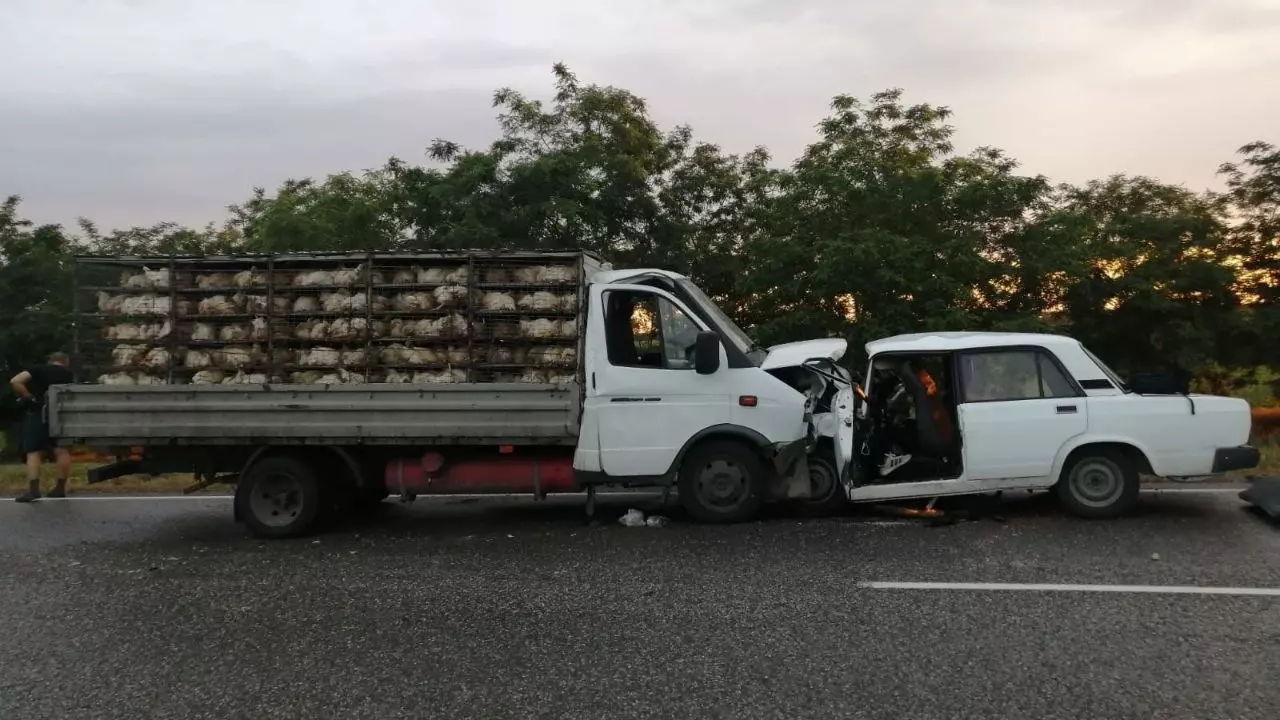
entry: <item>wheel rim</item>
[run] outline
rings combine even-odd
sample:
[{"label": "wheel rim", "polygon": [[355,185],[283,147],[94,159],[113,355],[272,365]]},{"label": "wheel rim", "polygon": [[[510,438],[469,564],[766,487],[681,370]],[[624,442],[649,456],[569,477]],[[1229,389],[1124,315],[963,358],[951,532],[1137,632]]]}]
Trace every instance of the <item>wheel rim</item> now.
[{"label": "wheel rim", "polygon": [[1082,504],[1097,508],[1106,507],[1117,501],[1124,491],[1124,478],[1119,468],[1113,463],[1103,459],[1091,458],[1078,463],[1071,473],[1069,481],[1073,496]]},{"label": "wheel rim", "polygon": [[744,503],[749,494],[749,484],[747,474],[741,466],[728,459],[719,458],[710,461],[700,469],[697,478],[698,497],[707,505],[722,510],[731,510]]},{"label": "wheel rim", "polygon": [[838,486],[835,469],[827,461],[817,460],[809,460],[809,471],[810,495],[808,502],[821,503],[829,499],[836,491]]},{"label": "wheel rim", "polygon": [[258,521],[265,525],[273,527],[284,527],[296,521],[303,508],[303,490],[302,483],[290,474],[276,473],[266,477],[255,486],[250,496],[250,509]]}]

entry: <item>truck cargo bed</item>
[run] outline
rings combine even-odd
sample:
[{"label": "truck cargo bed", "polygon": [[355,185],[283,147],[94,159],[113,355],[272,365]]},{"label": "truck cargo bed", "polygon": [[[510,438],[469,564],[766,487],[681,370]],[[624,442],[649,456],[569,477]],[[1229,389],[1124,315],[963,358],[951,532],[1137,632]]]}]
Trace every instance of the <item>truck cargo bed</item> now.
[{"label": "truck cargo bed", "polygon": [[500,444],[575,445],[578,438],[581,390],[577,384],[468,383],[427,385],[395,384],[204,386],[133,386],[75,385],[52,388],[48,408],[51,434],[63,445],[111,446],[289,444]]}]

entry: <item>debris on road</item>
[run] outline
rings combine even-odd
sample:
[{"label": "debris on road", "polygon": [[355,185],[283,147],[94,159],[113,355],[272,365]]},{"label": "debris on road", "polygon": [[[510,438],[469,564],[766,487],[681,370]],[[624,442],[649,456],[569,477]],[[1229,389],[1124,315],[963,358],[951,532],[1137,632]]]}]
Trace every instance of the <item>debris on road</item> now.
[{"label": "debris on road", "polygon": [[667,517],[659,515],[653,515],[646,518],[645,514],[639,509],[632,508],[627,511],[627,513],[620,517],[618,522],[627,527],[650,527],[654,528],[666,526],[670,521]]},{"label": "debris on road", "polygon": [[621,524],[627,527],[643,527],[646,523],[645,517],[642,511],[633,508],[628,510],[619,520]]},{"label": "debris on road", "polygon": [[1250,486],[1240,492],[1238,497],[1248,503],[1259,512],[1268,517],[1274,522],[1280,521],[1280,477],[1272,476],[1256,476],[1249,478]]}]

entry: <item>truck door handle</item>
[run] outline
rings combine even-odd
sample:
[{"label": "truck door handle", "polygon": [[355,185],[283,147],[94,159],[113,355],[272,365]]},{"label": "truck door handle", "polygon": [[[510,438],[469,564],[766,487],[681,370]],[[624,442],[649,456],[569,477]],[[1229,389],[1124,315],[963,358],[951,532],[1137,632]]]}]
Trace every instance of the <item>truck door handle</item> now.
[{"label": "truck door handle", "polygon": [[1077,405],[1059,405],[1056,409],[1057,414],[1073,414],[1077,413]]}]

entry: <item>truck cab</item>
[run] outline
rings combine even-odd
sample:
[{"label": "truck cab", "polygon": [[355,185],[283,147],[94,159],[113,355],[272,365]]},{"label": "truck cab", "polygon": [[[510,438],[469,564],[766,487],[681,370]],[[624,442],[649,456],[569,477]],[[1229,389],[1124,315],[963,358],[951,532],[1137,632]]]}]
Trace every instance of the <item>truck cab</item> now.
[{"label": "truck cab", "polygon": [[843,339],[815,340],[767,349],[757,346],[714,302],[684,276],[661,270],[601,271],[591,279],[584,361],[584,401],[581,436],[574,457],[574,470],[585,482],[642,485],[676,483],[686,509],[703,521],[734,521],[752,516],[764,500],[793,499],[815,509],[843,504],[832,447],[835,423],[825,422],[839,382],[849,377],[837,364],[848,346]]},{"label": "truck cab", "polygon": [[840,424],[839,456],[848,459],[842,478],[848,499],[858,502],[996,492],[1006,490],[1054,490],[1066,508],[1084,517],[1111,517],[1129,512],[1137,503],[1140,474],[1184,481],[1257,466],[1260,453],[1249,445],[1251,418],[1249,404],[1241,399],[1181,393],[1138,394],[1077,340],[1059,335],[961,332],[902,335],[868,343],[864,387],[843,392],[838,403],[855,409],[853,420]]}]

